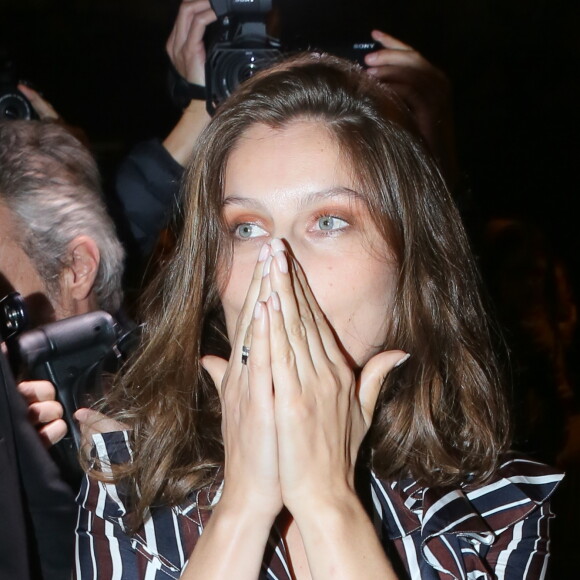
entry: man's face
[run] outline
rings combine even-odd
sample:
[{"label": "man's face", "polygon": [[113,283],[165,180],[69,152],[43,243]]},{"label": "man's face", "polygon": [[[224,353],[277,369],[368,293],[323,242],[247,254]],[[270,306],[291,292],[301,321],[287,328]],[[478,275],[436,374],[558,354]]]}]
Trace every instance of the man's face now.
[{"label": "man's face", "polygon": [[51,298],[47,286],[29,257],[23,250],[16,241],[14,220],[10,211],[4,204],[0,203],[0,299],[4,297],[11,292],[18,292],[24,299],[31,327],[58,319],[60,307],[57,300]]}]

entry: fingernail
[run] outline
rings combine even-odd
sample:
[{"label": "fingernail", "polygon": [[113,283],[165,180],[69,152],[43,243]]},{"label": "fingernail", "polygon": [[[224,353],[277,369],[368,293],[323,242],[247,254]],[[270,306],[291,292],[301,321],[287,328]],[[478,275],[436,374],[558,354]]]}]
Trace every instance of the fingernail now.
[{"label": "fingernail", "polygon": [[365,62],[368,64],[374,64],[377,60],[377,55],[374,53],[370,53],[365,56]]},{"label": "fingernail", "polygon": [[280,311],[281,309],[281,305],[278,293],[277,292],[273,291],[270,296],[271,297],[272,305],[276,311]]},{"label": "fingernail", "polygon": [[288,273],[288,263],[285,252],[277,252],[273,255],[277,262],[279,270],[284,273]]},{"label": "fingernail", "polygon": [[256,319],[260,318],[263,312],[263,303],[260,301],[258,301],[255,306],[253,314],[254,318],[255,319]]},{"label": "fingernail", "polygon": [[403,357],[395,364],[393,368],[395,368],[399,367],[403,364],[410,358],[411,354],[409,353],[408,353]]},{"label": "fingernail", "polygon": [[272,249],[273,253],[282,252],[286,251],[286,248],[284,244],[281,239],[275,238],[271,240],[270,245]]},{"label": "fingernail", "polygon": [[270,268],[272,260],[272,255],[268,256],[264,264],[263,271],[263,277],[266,277],[270,272]]},{"label": "fingernail", "polygon": [[258,261],[258,262],[262,262],[266,260],[270,253],[270,248],[268,244],[264,244],[261,249],[259,254]]}]

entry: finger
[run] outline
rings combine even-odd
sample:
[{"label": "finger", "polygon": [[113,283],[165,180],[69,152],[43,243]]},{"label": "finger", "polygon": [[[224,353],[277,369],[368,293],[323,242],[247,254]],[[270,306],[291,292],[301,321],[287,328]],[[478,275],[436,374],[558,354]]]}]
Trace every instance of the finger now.
[{"label": "finger", "polygon": [[369,53],[365,59],[365,64],[371,68],[388,67],[408,69],[407,75],[410,71],[428,73],[436,68],[419,53],[414,51],[404,51],[388,48],[390,49],[383,49],[373,53]]},{"label": "finger", "polygon": [[211,10],[211,6],[209,0],[199,0],[187,1],[187,0],[181,3],[171,35],[172,35],[175,43],[179,44],[183,44],[188,37],[192,22],[200,12]]},{"label": "finger", "polygon": [[228,362],[222,358],[212,355],[207,355],[201,358],[200,362],[202,366],[209,374],[220,396],[222,395],[222,383],[228,367]]},{"label": "finger", "polygon": [[[271,293],[271,286],[269,273],[270,273],[272,261],[271,250],[268,245],[267,249],[269,254],[266,259],[263,266],[262,273],[261,283],[258,295],[257,301],[265,302]],[[248,326],[241,345],[251,348],[252,344],[252,339],[254,320],[252,320]]]},{"label": "finger", "polygon": [[28,417],[30,422],[34,425],[38,425],[45,424],[63,417],[63,409],[61,404],[56,401],[44,401],[30,404],[28,408]]},{"label": "finger", "polygon": [[[270,242],[274,253],[270,275],[272,289],[279,299],[281,316],[285,330],[284,335],[294,353],[295,358],[298,362],[298,368],[301,375],[315,370],[313,356],[319,356],[323,354],[318,333],[312,321],[312,314],[306,301],[302,295],[303,311],[299,310],[298,295],[303,294],[299,281],[291,279],[294,274],[292,264],[293,260],[288,258],[283,241],[275,239]],[[316,349],[315,355],[311,349]]]},{"label": "finger", "polygon": [[232,354],[236,353],[240,353],[248,334],[248,330],[252,321],[253,313],[256,303],[259,299],[260,292],[261,292],[265,268],[267,268],[269,263],[267,259],[270,254],[270,248],[268,244],[264,244],[261,249],[253,273],[246,297],[238,318],[235,336],[232,342]]},{"label": "finger", "polygon": [[39,93],[24,84],[21,83],[16,86],[26,97],[30,102],[32,106],[40,118],[44,120],[58,120],[60,116],[48,101],[42,98]]},{"label": "finger", "polygon": [[335,335],[326,317],[322,311],[309,285],[304,272],[300,264],[295,260],[293,260],[293,271],[301,289],[301,293],[296,295],[300,303],[305,301],[311,314],[311,320],[307,321],[315,326],[320,344],[320,350],[334,363],[345,360],[343,353],[339,346]]},{"label": "finger", "polygon": [[90,460],[91,450],[93,445],[92,438],[95,434],[103,433],[126,430],[129,426],[110,418],[103,414],[88,408],[80,408],[74,414],[74,418],[78,421],[81,434],[81,449],[84,456]]},{"label": "finger", "polygon": [[97,433],[103,433],[126,430],[129,426],[112,418],[104,414],[88,408],[80,408],[73,414],[74,418],[79,424],[82,433],[86,433],[90,435]]},{"label": "finger", "polygon": [[68,430],[66,422],[62,419],[58,419],[45,425],[37,431],[38,432],[45,447],[48,448],[57,443],[66,435]]},{"label": "finger", "polygon": [[166,45],[166,49],[171,60],[180,75],[189,82],[198,84],[205,85],[205,47],[203,41],[206,27],[217,19],[216,15],[210,6],[208,1],[183,4],[174,27]]},{"label": "finger", "polygon": [[247,365],[249,380],[248,397],[264,408],[271,408],[273,393],[273,387],[271,363],[270,342],[270,322],[266,304],[261,301],[257,301],[253,314],[252,337],[252,343]]},{"label": "finger", "polygon": [[376,42],[380,43],[383,47],[395,50],[406,51],[414,51],[415,49],[409,45],[406,44],[401,41],[393,36],[386,33],[382,31],[376,29],[371,31],[371,36]]},{"label": "finger", "polygon": [[191,46],[197,46],[195,45],[203,46],[203,39],[207,26],[217,20],[217,16],[213,10],[209,9],[197,13],[190,26],[186,38],[187,40],[186,45]]},{"label": "finger", "polygon": [[370,426],[379,393],[385,379],[392,369],[404,363],[411,355],[399,350],[380,352],[370,359],[365,365],[360,375],[359,401],[367,429]]},{"label": "finger", "polygon": [[296,362],[296,356],[293,348],[289,340],[278,294],[274,291],[266,303],[268,312],[270,335],[270,350],[273,388],[276,395],[276,401],[280,403],[286,400],[293,395],[300,393],[302,388]]},{"label": "finger", "polygon": [[56,392],[53,384],[48,381],[42,380],[36,380],[32,381],[23,381],[18,384],[17,388],[28,404],[44,401],[54,401],[56,398]]}]

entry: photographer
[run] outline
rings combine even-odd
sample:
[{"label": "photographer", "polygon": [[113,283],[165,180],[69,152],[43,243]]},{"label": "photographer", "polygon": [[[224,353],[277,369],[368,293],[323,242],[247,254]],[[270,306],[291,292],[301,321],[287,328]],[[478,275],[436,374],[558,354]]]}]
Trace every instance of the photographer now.
[{"label": "photographer", "polygon": [[[122,299],[121,280],[123,264],[123,252],[101,195],[99,174],[94,160],[88,150],[61,125],[51,121],[12,120],[0,122],[0,299],[15,290],[23,297],[30,328],[99,309],[117,313]],[[19,501],[26,521],[31,577],[53,580],[70,577],[74,518],[74,493],[62,478],[56,465],[44,449],[61,439],[66,433],[61,404],[55,401],[55,389],[48,381],[26,381],[19,384],[18,389],[28,404],[26,408],[3,361],[3,393],[7,401],[0,423],[0,432],[5,444],[12,447],[2,459],[12,471],[16,467],[22,486],[22,496],[6,482],[6,500],[17,506]],[[17,575],[0,568],[1,578],[27,578],[26,567],[21,567]],[[10,457],[18,460],[10,466]],[[3,527],[11,532],[13,526]]]},{"label": "photographer", "polygon": [[56,466],[45,450],[34,428],[28,420],[26,406],[18,393],[6,359],[0,350],[0,474],[0,511],[2,518],[0,529],[0,577],[4,580],[65,580],[69,578],[72,565],[73,532],[76,513],[73,492],[67,484],[61,479]]},{"label": "photographer", "polygon": [[[191,87],[191,94],[196,95],[184,108],[181,118],[163,142],[153,140],[138,144],[121,166],[117,178],[116,189],[132,232],[144,256],[149,255],[161,230],[166,226],[172,209],[177,202],[182,170],[200,133],[209,121],[204,93],[206,52],[204,42],[206,27],[218,19],[209,0],[184,0],[180,6],[174,26],[166,45],[167,54],[175,70]],[[409,108],[428,147],[438,161],[448,183],[453,188],[459,178],[455,150],[450,84],[445,75],[411,47],[380,31],[372,30],[372,39],[383,47],[365,57],[368,72],[390,86]]]},{"label": "photographer", "polygon": [[[0,272],[0,298],[15,290],[23,296],[31,327],[100,309],[117,315],[122,301],[121,279],[123,268],[123,251],[102,198],[99,173],[94,159],[86,148],[61,125],[49,121],[6,121],[0,123]],[[30,406],[30,415],[47,447],[59,440],[65,434],[60,405],[54,401],[54,387],[45,381],[23,382],[18,386]],[[35,94],[30,91],[31,102],[36,106]]]}]

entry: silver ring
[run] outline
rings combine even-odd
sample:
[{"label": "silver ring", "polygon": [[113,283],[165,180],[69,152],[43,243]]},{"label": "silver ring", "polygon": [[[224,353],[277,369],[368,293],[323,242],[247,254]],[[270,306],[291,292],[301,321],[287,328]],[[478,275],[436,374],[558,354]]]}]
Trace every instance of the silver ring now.
[{"label": "silver ring", "polygon": [[250,353],[250,348],[244,345],[242,347],[242,352],[241,361],[243,365],[247,365],[248,358]]}]

